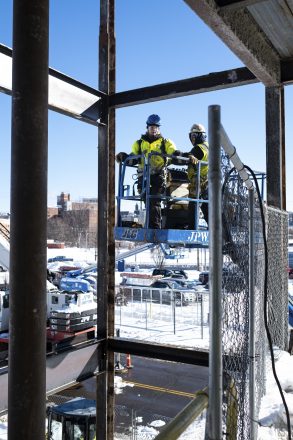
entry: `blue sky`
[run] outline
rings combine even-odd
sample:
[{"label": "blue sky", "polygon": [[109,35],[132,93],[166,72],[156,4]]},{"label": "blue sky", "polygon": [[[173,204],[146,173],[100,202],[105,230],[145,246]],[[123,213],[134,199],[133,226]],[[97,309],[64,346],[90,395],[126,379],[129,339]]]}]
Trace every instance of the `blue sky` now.
[{"label": "blue sky", "polygon": [[[241,62],[188,7],[182,0],[116,0],[117,87],[117,92],[158,83],[177,80],[243,66]],[[188,134],[190,126],[195,122],[200,122],[207,126],[208,106],[214,104],[221,105],[222,122],[242,161],[255,170],[265,170],[266,158],[265,149],[265,109],[264,86],[259,84],[225,90],[119,109],[116,113],[116,151],[130,151],[131,145],[145,131],[145,120],[150,113],[157,113],[161,116],[163,136],[173,139],[179,149],[186,151],[190,149]],[[97,167],[97,128],[50,111],[49,118],[49,151],[48,206],[56,206],[56,196],[62,191],[70,192],[73,200],[78,200],[82,197],[96,197],[98,184]],[[98,83],[98,58],[99,2],[95,0],[50,0],[50,66],[97,89]],[[9,211],[10,171],[10,137],[11,97],[0,93],[0,155],[0,211]],[[293,210],[293,176],[288,165],[292,162],[291,146],[293,141],[292,112],[293,88],[289,86],[285,88],[287,163],[287,210]],[[0,1],[0,42],[12,48],[12,0]]]}]

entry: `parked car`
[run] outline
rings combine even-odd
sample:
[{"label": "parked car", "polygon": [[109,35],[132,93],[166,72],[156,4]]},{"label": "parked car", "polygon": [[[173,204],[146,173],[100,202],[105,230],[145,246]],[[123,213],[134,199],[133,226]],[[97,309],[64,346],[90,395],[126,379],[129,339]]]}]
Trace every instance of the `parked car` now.
[{"label": "parked car", "polygon": [[[197,301],[201,299],[198,296],[193,288],[189,288],[185,280],[180,279],[176,280],[172,278],[163,278],[160,280],[158,280],[151,284],[151,287],[156,288],[163,289],[178,290],[180,294],[178,295],[179,297],[183,296],[184,300],[185,302],[185,299],[188,303]],[[177,299],[177,295],[176,293],[176,297]],[[186,305],[188,304],[184,304],[182,305]]]},{"label": "parked car", "polygon": [[289,279],[292,279],[293,277],[293,251],[289,251],[288,254],[288,275]]},{"label": "parked car", "polygon": [[181,278],[188,279],[188,276],[186,272],[182,269],[180,270],[173,270],[173,273],[172,278]]},{"label": "parked car", "polygon": [[173,280],[173,283],[168,281],[162,282],[162,283],[158,280],[153,283],[149,286],[124,286],[120,288],[119,295],[129,301],[150,302],[160,304],[164,304],[171,305],[174,297],[175,299],[175,306],[187,306],[190,301],[188,298],[187,294],[190,293],[194,294],[194,292],[186,291],[181,291],[177,289],[173,289],[176,283]]},{"label": "parked car", "polygon": [[163,275],[163,277],[182,278],[183,278],[187,279],[188,277],[187,273],[183,270],[177,270],[165,269],[161,269],[155,268],[152,273],[152,275]]},{"label": "parked car", "polygon": [[48,259],[48,263],[60,261],[62,262],[63,261],[73,261],[73,258],[68,257],[64,256],[54,256],[56,257],[52,257]]},{"label": "parked car", "polygon": [[288,254],[288,264],[289,268],[293,270],[293,251],[289,251]]},{"label": "parked car", "polygon": [[174,289],[187,290],[187,286],[182,283],[178,282],[182,280],[177,280],[167,277],[169,278],[164,278],[160,280],[158,280],[151,284],[151,287],[164,288]]},{"label": "parked car", "polygon": [[292,328],[293,326],[293,280],[289,278],[288,283],[288,314],[289,324]]},{"label": "parked car", "polygon": [[[226,292],[232,292],[236,293],[243,290],[247,284],[247,280],[245,278],[245,274],[243,270],[239,266],[232,262],[228,262],[223,266],[222,271],[222,285]],[[208,288],[209,285],[209,271],[204,271],[199,274],[199,281]]]},{"label": "parked car", "polygon": [[197,290],[202,289],[202,283],[196,280],[177,279],[176,279],[172,277],[172,278],[180,284],[182,284],[185,288]]},{"label": "parked car", "polygon": [[202,271],[204,272],[200,272],[199,277],[199,282],[200,282],[204,285],[206,285],[208,283],[209,279],[209,272],[207,271]]},{"label": "parked car", "polygon": [[147,299],[154,301],[158,303],[167,304],[171,304],[174,297],[175,299],[175,305],[178,306],[185,306],[189,305],[189,301],[187,297],[186,292],[183,292],[178,290],[174,290],[170,287],[169,287],[167,283],[166,287],[161,286],[159,289],[159,287],[151,286],[155,288],[151,289],[148,289],[148,291],[144,288],[143,292],[147,297]]}]

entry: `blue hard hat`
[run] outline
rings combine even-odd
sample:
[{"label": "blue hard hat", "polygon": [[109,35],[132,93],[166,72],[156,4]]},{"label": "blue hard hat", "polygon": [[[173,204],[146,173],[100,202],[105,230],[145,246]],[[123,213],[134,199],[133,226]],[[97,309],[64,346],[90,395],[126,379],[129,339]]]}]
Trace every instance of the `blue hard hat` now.
[{"label": "blue hard hat", "polygon": [[147,126],[154,125],[159,126],[161,125],[160,120],[161,120],[159,116],[157,114],[154,114],[150,115],[147,119],[146,124]]}]

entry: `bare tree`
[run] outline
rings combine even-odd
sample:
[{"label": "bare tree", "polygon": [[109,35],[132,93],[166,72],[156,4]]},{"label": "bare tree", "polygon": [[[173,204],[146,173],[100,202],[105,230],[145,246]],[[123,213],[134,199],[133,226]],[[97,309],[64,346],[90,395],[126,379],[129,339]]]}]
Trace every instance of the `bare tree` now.
[{"label": "bare tree", "polygon": [[161,247],[158,245],[151,250],[152,257],[155,264],[156,268],[160,269],[163,268],[165,259],[165,256],[163,251]]},{"label": "bare tree", "polygon": [[89,210],[73,210],[71,211],[64,212],[62,216],[55,216],[49,219],[48,220],[48,237],[57,241],[63,241],[67,246],[85,247],[92,245],[94,246],[96,241],[95,234],[89,232]]}]

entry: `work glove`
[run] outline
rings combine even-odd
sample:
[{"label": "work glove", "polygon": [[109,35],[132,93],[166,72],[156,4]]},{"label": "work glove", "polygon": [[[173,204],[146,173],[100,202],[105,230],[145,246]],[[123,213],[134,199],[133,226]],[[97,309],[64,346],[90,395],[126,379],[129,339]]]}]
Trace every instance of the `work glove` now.
[{"label": "work glove", "polygon": [[127,153],[121,152],[117,154],[115,158],[116,158],[116,162],[119,163],[123,162],[127,159],[128,155]]},{"label": "work glove", "polygon": [[173,156],[175,156],[172,160],[172,164],[177,165],[186,165],[187,162],[181,159],[181,157],[184,157],[184,153],[183,153],[179,150],[175,150],[173,154]]},{"label": "work glove", "polygon": [[131,159],[131,155],[127,157],[130,157],[127,163],[127,165],[132,166],[134,166],[138,164],[139,163],[139,159],[134,159],[136,158]]},{"label": "work glove", "polygon": [[189,157],[189,161],[192,165],[196,165],[199,161],[196,157],[190,154],[188,157]]}]

